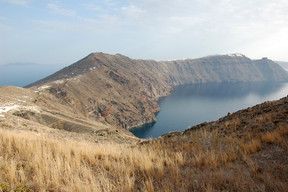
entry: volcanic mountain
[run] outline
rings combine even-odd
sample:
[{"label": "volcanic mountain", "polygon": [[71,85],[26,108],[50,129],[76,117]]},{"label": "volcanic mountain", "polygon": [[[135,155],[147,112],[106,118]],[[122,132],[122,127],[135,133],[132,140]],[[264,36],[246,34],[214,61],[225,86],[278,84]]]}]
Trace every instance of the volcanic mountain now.
[{"label": "volcanic mountain", "polygon": [[[128,129],[142,125],[156,120],[155,113],[160,110],[157,101],[160,97],[168,95],[176,85],[184,84],[210,82],[244,82],[267,81],[287,81],[288,77],[287,72],[283,70],[280,66],[267,58],[263,58],[259,60],[252,60],[241,54],[211,56],[197,59],[191,59],[164,61],[145,60],[133,59],[119,54],[113,55],[102,53],[91,53],[86,57],[75,63],[51,75],[28,86],[27,87],[40,93],[52,94],[58,103],[69,107],[74,113],[81,117],[106,124]],[[37,100],[38,104],[42,100]]]},{"label": "volcanic mountain", "polygon": [[147,191],[287,191],[288,165],[288,97],[275,101],[270,101],[230,114],[216,121],[203,123],[181,132],[173,132],[154,139],[138,139],[125,129],[155,120],[154,112],[158,110],[157,99],[170,93],[175,85],[199,82],[248,81],[287,81],[287,73],[275,63],[268,59],[252,60],[242,55],[231,55],[215,56],[189,60],[161,61],[134,60],[121,55],[111,55],[100,53],[93,53],[76,63],[42,80],[30,85],[28,89],[9,86],[0,87],[0,191]]}]

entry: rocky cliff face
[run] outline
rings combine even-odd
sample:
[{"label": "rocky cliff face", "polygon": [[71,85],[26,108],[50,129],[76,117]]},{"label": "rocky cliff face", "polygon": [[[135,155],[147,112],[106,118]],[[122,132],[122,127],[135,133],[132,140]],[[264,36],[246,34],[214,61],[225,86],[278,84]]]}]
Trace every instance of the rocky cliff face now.
[{"label": "rocky cliff face", "polygon": [[213,56],[190,60],[191,59],[183,60],[178,60],[165,62],[163,63],[169,70],[169,76],[166,78],[169,84],[175,85],[191,83],[200,82],[245,82],[268,81],[287,81],[287,73],[277,64],[267,58],[263,58],[259,60],[252,60],[243,55],[233,54],[234,55]]},{"label": "rocky cliff face", "polygon": [[287,81],[288,77],[287,72],[271,60],[264,58],[260,60],[252,60],[242,55],[234,55],[214,56],[197,59],[166,61],[140,60],[134,60],[120,54],[114,55],[110,55],[102,53],[94,53],[48,77],[28,86],[35,91],[52,94],[62,104],[71,107],[75,114],[108,124],[124,128],[129,128],[136,127],[149,122],[155,121],[155,112],[159,111],[159,107],[157,103],[158,98],[169,94],[175,85],[204,82],[238,82],[261,81]]}]

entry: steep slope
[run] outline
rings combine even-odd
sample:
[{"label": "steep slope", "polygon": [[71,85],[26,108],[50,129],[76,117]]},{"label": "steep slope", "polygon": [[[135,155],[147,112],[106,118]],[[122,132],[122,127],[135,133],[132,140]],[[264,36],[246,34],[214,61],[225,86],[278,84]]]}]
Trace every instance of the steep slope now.
[{"label": "steep slope", "polygon": [[288,80],[288,76],[286,71],[272,61],[265,58],[254,61],[242,55],[236,54],[232,55],[214,56],[197,59],[166,61],[140,60],[134,60],[120,54],[112,55],[101,53],[92,53],[81,60],[67,67],[52,75],[33,84],[28,87],[36,91],[51,93],[63,104],[71,107],[76,114],[95,120],[124,128],[130,128],[139,126],[143,124],[155,121],[155,112],[159,111],[159,107],[157,103],[157,99],[170,93],[175,85],[204,82],[238,82],[261,81],[284,81]]},{"label": "steep slope", "polygon": [[156,139],[146,140],[137,139],[124,129],[117,129],[115,125],[126,128],[153,120],[155,111],[159,110],[156,99],[169,93],[174,85],[197,82],[224,81],[284,81],[287,77],[285,72],[270,60],[264,59],[253,61],[241,55],[227,56],[216,56],[194,60],[162,61],[133,60],[124,56],[96,53],[32,85],[30,89],[26,89],[8,86],[0,87],[0,191],[32,190],[37,191],[231,191],[287,191],[288,155],[288,97],[276,101],[268,102],[233,113],[214,122],[205,123],[192,127],[186,131],[170,133]]},{"label": "steep slope", "polygon": [[32,85],[32,89],[54,94],[62,103],[71,106],[77,114],[102,122],[125,128],[129,128],[141,125],[148,122],[155,121],[155,117],[154,113],[158,111],[157,99],[170,93],[172,88],[169,84],[164,81],[162,76],[158,72],[160,71],[159,67],[155,61],[148,62],[142,61],[137,62],[127,57],[120,55],[109,55],[101,53],[95,53],[66,68],[43,80],[37,83]]},{"label": "steep slope", "polygon": [[243,55],[239,54],[231,54],[233,55],[211,56],[198,59],[190,60],[189,59],[180,61],[179,60],[166,62],[165,63],[167,67],[170,67],[169,73],[170,77],[167,78],[169,83],[174,85],[191,83],[200,82],[246,82],[269,81],[287,81],[287,72],[283,70],[280,66],[267,58],[263,58],[259,60],[252,60]]},{"label": "steep slope", "polygon": [[0,128],[2,129],[23,131],[28,132],[33,135],[40,135],[46,138],[60,138],[65,139],[69,138],[75,140],[83,140],[93,142],[100,142],[133,143],[139,141],[128,131],[110,126],[96,121],[92,121],[89,119],[77,114],[71,107],[64,104],[59,103],[59,100],[49,93],[37,92],[24,88],[9,86],[0,87]]},{"label": "steep slope", "polygon": [[268,102],[233,113],[214,122],[204,123],[182,132],[171,133],[156,139],[146,140],[131,144],[101,144],[84,140],[75,142],[73,137],[69,139],[45,137],[47,135],[35,134],[28,132],[16,132],[3,130],[0,120],[0,191],[31,191],[116,191],[152,191],[165,191],[169,192],[182,191],[233,191],[237,192],[248,191],[271,191],[280,192],[288,190],[287,178],[288,174],[288,97],[276,101]]},{"label": "steep slope", "polygon": [[[288,173],[288,96],[279,100],[266,102],[228,115],[213,122],[206,122],[192,127],[182,132],[171,132],[159,138],[140,142],[144,146],[156,150],[169,149],[169,153],[174,155],[178,153],[182,154],[182,163],[176,173],[181,176],[180,188],[185,185],[182,191],[283,191],[287,191],[288,187],[287,179]],[[153,185],[157,186],[156,181]],[[179,188],[173,189],[177,191]]]}]

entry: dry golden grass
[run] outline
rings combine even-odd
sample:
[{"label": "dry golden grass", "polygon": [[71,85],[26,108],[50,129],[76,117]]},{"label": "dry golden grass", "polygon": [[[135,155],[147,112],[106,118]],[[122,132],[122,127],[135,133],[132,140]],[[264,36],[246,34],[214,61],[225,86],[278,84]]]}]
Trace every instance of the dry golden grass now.
[{"label": "dry golden grass", "polygon": [[263,124],[269,122],[273,122],[274,118],[272,115],[272,114],[267,113],[262,115],[257,116],[254,120],[255,123],[259,124]]},{"label": "dry golden grass", "polygon": [[[26,185],[35,191],[43,191],[47,190],[54,191],[134,191],[138,187],[145,191],[154,191],[153,181],[156,179],[164,179],[164,172],[168,169],[175,170],[183,164],[183,155],[180,153],[171,154],[166,151],[154,151],[147,148],[134,148],[127,145],[105,144],[98,144],[78,143],[70,141],[59,141],[46,139],[42,139],[23,133],[19,134],[1,130],[0,133],[0,183],[6,183],[10,186]],[[174,181],[177,182],[177,176]]]},{"label": "dry golden grass", "polygon": [[228,121],[224,121],[226,122],[224,123],[226,128],[235,128],[239,126],[240,124],[241,126],[241,120],[238,118],[233,119]]},{"label": "dry golden grass", "polygon": [[273,131],[264,133],[263,135],[262,133],[261,139],[262,141],[270,144],[279,143],[283,143],[283,141],[284,137],[288,135],[288,127],[284,126],[279,126],[281,127]]},{"label": "dry golden grass", "polygon": [[249,154],[254,153],[260,150],[261,148],[261,141],[254,139],[253,139],[250,141],[238,140],[238,142],[239,146],[240,146],[245,154]]},{"label": "dry golden grass", "polygon": [[253,173],[256,173],[260,171],[260,169],[257,163],[250,158],[248,157],[250,156],[244,155],[243,156],[243,161],[247,164],[250,169],[250,171],[251,169]]},{"label": "dry golden grass", "polygon": [[[32,191],[53,191],[57,192],[84,191],[164,191],[168,192],[179,191],[255,191],[258,187],[251,175],[259,174],[260,169],[256,161],[252,160],[249,155],[260,151],[262,144],[267,136],[247,140],[231,137],[223,137],[216,131],[198,130],[189,135],[184,135],[167,139],[160,138],[136,145],[120,144],[94,144],[86,142],[78,142],[67,140],[60,140],[44,139],[26,132],[17,132],[5,131],[0,129],[0,192],[1,185],[9,187],[14,191],[18,188]],[[288,135],[286,127],[275,131],[283,137]],[[278,185],[286,187],[281,180]]]},{"label": "dry golden grass", "polygon": [[262,140],[263,141],[270,144],[275,143],[280,141],[278,140],[282,138],[281,137],[279,133],[275,132],[268,132],[264,134],[264,136],[263,134],[261,138]]}]

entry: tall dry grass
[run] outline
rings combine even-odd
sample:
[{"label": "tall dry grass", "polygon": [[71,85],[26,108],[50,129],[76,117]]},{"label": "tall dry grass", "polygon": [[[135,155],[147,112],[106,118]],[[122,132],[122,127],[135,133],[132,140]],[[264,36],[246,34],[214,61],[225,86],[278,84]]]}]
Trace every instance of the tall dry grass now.
[{"label": "tall dry grass", "polygon": [[[257,138],[242,139],[231,137],[223,137],[216,131],[198,130],[189,135],[184,135],[167,139],[159,138],[135,145],[121,144],[94,144],[86,142],[78,142],[67,140],[44,139],[26,132],[17,133],[0,129],[0,192],[2,184],[2,191],[16,190],[23,191],[52,191],[57,192],[74,191],[167,191],[257,191],[260,184],[254,181],[252,176],[259,173],[259,165],[248,155],[259,152],[262,148],[262,144],[268,142],[267,135],[262,134]],[[287,136],[287,127],[276,131],[282,138]],[[286,186],[284,182],[280,181],[281,186]]]},{"label": "tall dry grass", "polygon": [[261,136],[261,140],[264,142],[271,144],[285,144],[287,141],[288,131],[288,127],[284,125],[281,125],[279,128],[274,130],[270,132],[263,133]]},{"label": "tall dry grass", "polygon": [[20,185],[25,185],[35,191],[133,191],[138,188],[145,191],[154,191],[153,182],[156,178],[160,180],[165,180],[164,176],[166,169],[176,170],[184,162],[181,153],[172,154],[164,150],[160,151],[155,151],[145,148],[131,147],[127,145],[105,144],[91,144],[83,142],[79,143],[71,141],[62,141],[47,139],[42,139],[35,136],[24,133],[19,134],[1,130],[0,133],[0,183],[9,185],[12,189]]}]

